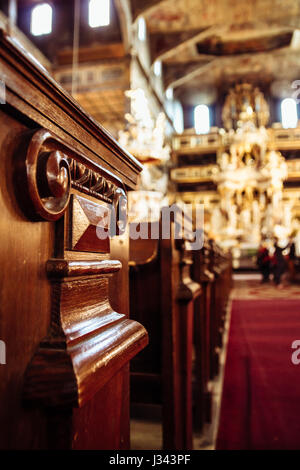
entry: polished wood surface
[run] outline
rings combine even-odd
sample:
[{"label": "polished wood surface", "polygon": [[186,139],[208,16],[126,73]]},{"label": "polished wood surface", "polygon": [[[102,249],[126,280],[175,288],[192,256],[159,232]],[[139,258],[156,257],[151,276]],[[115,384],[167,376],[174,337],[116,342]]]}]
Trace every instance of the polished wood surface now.
[{"label": "polished wood surface", "polygon": [[[170,223],[170,238],[160,236],[156,239],[130,239],[130,304],[131,316],[145,325],[149,333],[149,346],[131,362],[131,394],[132,408],[137,416],[152,417],[159,406],[162,411],[163,445],[164,449],[193,449],[193,432],[202,430],[205,423],[210,422],[212,418],[213,395],[212,380],[218,372],[222,335],[231,282],[231,261],[205,234],[203,247],[197,250],[192,243],[194,235],[191,228],[185,235],[188,239],[175,237],[174,225],[176,216]],[[130,225],[133,233],[139,232],[145,234],[157,233],[158,222]]]},{"label": "polished wood surface", "polygon": [[191,258],[191,253],[188,253],[185,241],[171,240],[162,240],[162,277],[165,281],[162,299],[163,333],[163,368],[164,374],[163,405],[163,416],[164,420],[163,433],[164,448],[187,449],[193,449],[193,425],[192,410],[193,406],[192,387],[193,351],[194,307],[194,302],[201,293],[201,286],[192,280],[190,276]]},{"label": "polished wood surface", "polygon": [[212,406],[212,390],[210,384],[210,366],[211,330],[211,303],[212,285],[215,279],[214,275],[209,269],[209,247],[206,240],[202,248],[193,252],[193,277],[195,281],[201,284],[202,290],[202,295],[196,300],[195,309],[195,325],[194,334],[195,356],[195,381],[194,385],[195,391],[195,405],[194,425],[197,430],[201,430],[206,422],[211,422]]},{"label": "polished wood surface", "polygon": [[122,179],[123,183],[134,190],[141,167],[138,161],[122,148],[100,124],[89,116],[67,92],[28,54],[16,44],[14,40],[7,36],[4,31],[0,30],[0,69],[6,84],[6,101],[14,110],[22,113],[27,120],[28,125],[33,129],[42,127],[53,133],[59,138],[63,139],[67,146],[74,149],[85,157]]}]

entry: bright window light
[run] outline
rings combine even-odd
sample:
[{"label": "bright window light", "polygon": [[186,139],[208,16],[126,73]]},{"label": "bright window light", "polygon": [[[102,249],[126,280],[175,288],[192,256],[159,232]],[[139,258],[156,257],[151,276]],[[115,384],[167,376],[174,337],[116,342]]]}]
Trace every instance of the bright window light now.
[{"label": "bright window light", "polygon": [[292,98],[285,98],[281,103],[281,119],[283,128],[293,128],[297,127],[298,118],[296,101]]},{"label": "bright window light", "polygon": [[94,28],[97,27],[106,26],[110,24],[110,0],[90,0],[89,5],[89,25]]},{"label": "bright window light", "polygon": [[173,88],[168,88],[166,91],[166,95],[167,99],[172,100],[173,98]]},{"label": "bright window light", "polygon": [[160,61],[156,61],[154,64],[154,73],[156,76],[160,76],[161,74],[162,66]]},{"label": "bright window light", "polygon": [[209,132],[210,128],[210,115],[208,106],[204,105],[199,105],[195,107],[194,112],[194,124],[195,130],[197,134],[206,134]]},{"label": "bright window light", "polygon": [[31,35],[38,36],[52,33],[52,7],[46,3],[38,5],[33,8],[31,14]]},{"label": "bright window light", "polygon": [[145,41],[146,39],[146,23],[144,18],[142,16],[138,21],[138,39],[141,41]]},{"label": "bright window light", "polygon": [[180,103],[179,102],[175,102],[174,105],[175,106],[174,113],[174,118],[173,123],[175,130],[177,134],[181,134],[183,132],[184,128],[184,120],[182,107]]}]

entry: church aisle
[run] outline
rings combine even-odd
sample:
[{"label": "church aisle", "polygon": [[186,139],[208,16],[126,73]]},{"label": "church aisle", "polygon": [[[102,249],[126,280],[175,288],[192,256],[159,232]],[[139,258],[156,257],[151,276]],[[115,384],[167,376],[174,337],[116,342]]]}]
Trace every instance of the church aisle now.
[{"label": "church aisle", "polygon": [[292,354],[296,357],[296,349],[292,349],[292,343],[300,338],[300,305],[299,286],[288,286],[280,292],[271,285],[261,286],[258,279],[248,279],[241,275],[235,282],[233,296],[230,327],[219,428],[217,443],[217,449],[300,449],[300,401],[300,366],[292,363]]}]

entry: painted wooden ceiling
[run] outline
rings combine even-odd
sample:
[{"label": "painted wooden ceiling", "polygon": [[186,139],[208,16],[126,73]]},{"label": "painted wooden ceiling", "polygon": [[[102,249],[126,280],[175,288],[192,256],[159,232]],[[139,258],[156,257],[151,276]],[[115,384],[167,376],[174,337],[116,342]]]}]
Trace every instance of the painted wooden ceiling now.
[{"label": "painted wooden ceiling", "polygon": [[141,0],[132,0],[133,17],[143,15],[146,21],[150,41],[152,61],[160,59],[163,63],[165,86],[172,86],[180,97],[188,101],[189,96],[194,98],[196,92],[206,94],[208,98],[209,92],[214,93],[214,89],[225,90],[235,82],[247,80],[259,84],[277,83],[277,87],[273,87],[279,94],[288,83],[300,78],[300,0],[165,0],[161,1]]}]

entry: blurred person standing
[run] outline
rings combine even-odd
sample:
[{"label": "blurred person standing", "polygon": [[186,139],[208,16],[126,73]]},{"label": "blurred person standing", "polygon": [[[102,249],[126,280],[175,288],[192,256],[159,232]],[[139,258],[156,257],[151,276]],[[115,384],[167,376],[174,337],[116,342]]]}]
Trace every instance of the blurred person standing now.
[{"label": "blurred person standing", "polygon": [[295,280],[295,270],[296,250],[296,246],[294,238],[291,238],[290,241],[289,255],[288,259],[289,277],[290,282],[294,282]]},{"label": "blurred person standing", "polygon": [[269,254],[269,251],[265,242],[266,241],[262,241],[260,246],[258,250],[257,259],[257,264],[258,268],[262,275],[262,283],[265,283],[269,281],[270,274],[271,272],[271,258]]},{"label": "blurred person standing", "polygon": [[289,244],[286,246],[282,248],[279,244],[279,239],[275,238],[274,250],[273,261],[273,272],[275,285],[279,288],[283,288],[283,285],[281,281],[283,275],[287,268],[287,264],[286,259],[283,253],[287,248],[288,248]]}]

